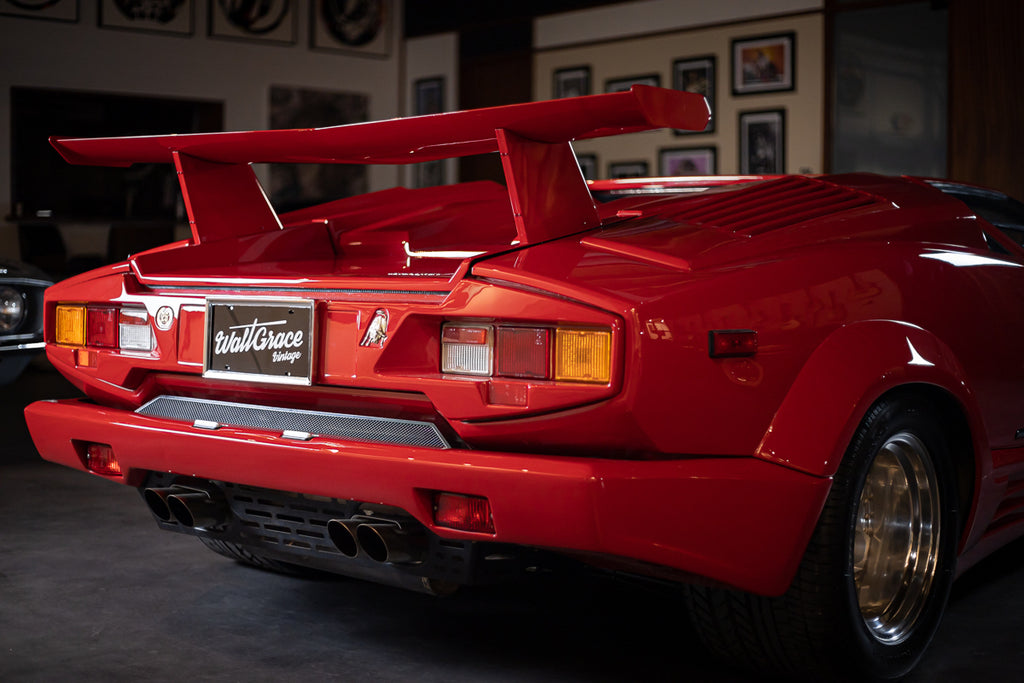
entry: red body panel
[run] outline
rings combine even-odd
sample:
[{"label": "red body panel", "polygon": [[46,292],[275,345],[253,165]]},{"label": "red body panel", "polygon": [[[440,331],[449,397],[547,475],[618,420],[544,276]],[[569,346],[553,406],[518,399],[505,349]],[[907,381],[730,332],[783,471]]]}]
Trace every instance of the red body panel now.
[{"label": "red body panel", "polygon": [[[1014,354],[1024,333],[1024,252],[960,202],[921,181],[865,175],[598,183],[590,187],[614,197],[597,207],[571,165],[570,136],[659,123],[665,101],[643,90],[600,100],[592,120],[562,122],[571,104],[488,112],[484,117],[375,124],[320,135],[350,162],[364,143],[380,162],[420,141],[427,159],[439,156],[442,137],[460,154],[490,149],[502,153],[509,193],[489,184],[379,193],[294,212],[267,230],[267,209],[253,198],[244,161],[284,156],[294,141],[302,160],[311,153],[303,131],[117,141],[60,142],[66,153],[105,162],[173,155],[203,196],[192,201],[194,239],[54,286],[47,292],[48,357],[90,400],[34,404],[25,412],[37,446],[45,458],[83,469],[82,442],[110,444],[126,473],[121,482],[138,486],[146,472],[164,472],[398,507],[442,537],[484,540],[484,536],[434,526],[429,492],[450,491],[489,499],[497,541],[678,570],[762,594],[780,594],[793,576],[851,436],[873,403],[892,390],[925,390],[954,406],[968,433],[956,457],[967,508],[961,568],[1022,532],[1024,368]],[[309,388],[203,377],[207,300],[224,297],[313,300],[315,355]],[[598,330],[609,333],[610,378],[595,382],[472,376],[441,372],[441,326],[456,320],[482,325]],[[227,426],[213,434],[185,422],[133,412],[158,395],[426,421],[437,424],[454,447],[442,450],[321,437],[295,444],[270,430]],[[165,305],[174,315],[148,354],[54,344],[55,305],[76,302],[144,306],[152,320]],[[710,331],[754,330],[758,351],[745,357],[713,358],[708,349]],[[201,176],[209,170],[252,200],[242,218],[215,206]],[[386,339],[366,344],[383,311]],[[631,192],[669,187],[688,191],[650,196]],[[473,125],[491,129],[492,139],[481,143]],[[473,123],[456,140],[454,123]]]}]

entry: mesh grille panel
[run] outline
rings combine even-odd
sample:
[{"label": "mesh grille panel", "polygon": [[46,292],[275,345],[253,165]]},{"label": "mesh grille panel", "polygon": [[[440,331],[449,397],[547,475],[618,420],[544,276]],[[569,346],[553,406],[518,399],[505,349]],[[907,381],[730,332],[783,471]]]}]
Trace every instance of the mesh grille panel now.
[{"label": "mesh grille panel", "polygon": [[191,423],[199,420],[279,432],[287,430],[337,437],[359,441],[445,449],[451,447],[434,424],[420,421],[279,408],[172,396],[160,396],[135,411],[143,415],[173,419]]}]

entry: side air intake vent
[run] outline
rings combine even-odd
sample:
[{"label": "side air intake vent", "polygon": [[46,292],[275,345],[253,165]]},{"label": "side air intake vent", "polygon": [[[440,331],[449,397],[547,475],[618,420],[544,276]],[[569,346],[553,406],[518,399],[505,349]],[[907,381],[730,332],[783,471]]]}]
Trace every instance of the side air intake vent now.
[{"label": "side air intake vent", "polygon": [[868,193],[839,186],[820,179],[792,176],[768,181],[736,190],[697,197],[686,203],[684,210],[672,216],[673,220],[715,229],[732,234],[752,236],[814,220],[834,216],[838,213],[883,203],[882,199]]},{"label": "side air intake vent", "polygon": [[138,409],[136,413],[156,417],[161,417],[193,423],[239,426],[279,432],[304,432],[314,435],[325,435],[360,441],[445,449],[451,447],[433,423],[411,420],[303,410],[296,410],[173,396],[160,396]]}]

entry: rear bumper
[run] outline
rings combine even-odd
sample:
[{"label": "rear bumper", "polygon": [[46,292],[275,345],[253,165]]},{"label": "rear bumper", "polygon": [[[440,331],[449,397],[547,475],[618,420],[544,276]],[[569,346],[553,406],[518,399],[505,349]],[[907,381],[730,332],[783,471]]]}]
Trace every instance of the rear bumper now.
[{"label": "rear bumper", "polygon": [[[441,537],[499,542],[620,557],[670,567],[765,595],[780,594],[788,587],[822,507],[830,482],[752,458],[691,458],[667,461],[630,461],[541,456],[372,444],[320,437],[301,443],[255,429],[225,427],[211,433],[179,421],[146,416],[77,400],[33,402],[24,413],[37,448],[45,459],[84,471],[81,442],[110,444],[125,475],[111,478],[136,487],[148,471],[169,472],[272,489],[391,505],[404,509]],[[430,494],[438,490],[488,497],[496,531],[495,536],[460,532],[433,525]]]}]

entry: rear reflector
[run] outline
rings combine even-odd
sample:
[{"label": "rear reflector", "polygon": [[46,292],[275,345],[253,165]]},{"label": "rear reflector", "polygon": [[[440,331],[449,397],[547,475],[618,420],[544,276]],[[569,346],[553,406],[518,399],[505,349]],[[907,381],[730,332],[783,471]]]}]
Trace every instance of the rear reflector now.
[{"label": "rear reflector", "polygon": [[86,337],[86,307],[82,305],[58,305],[56,309],[55,326],[55,343],[78,346],[84,346]]},{"label": "rear reflector", "polygon": [[713,358],[740,357],[754,356],[758,348],[758,340],[756,331],[748,330],[714,330],[709,332],[709,355]]},{"label": "rear reflector", "polygon": [[500,376],[520,378],[548,378],[550,360],[549,351],[549,330],[545,328],[499,327],[497,331],[496,352],[496,374]]},{"label": "rear reflector", "polygon": [[116,458],[110,445],[95,443],[90,443],[86,446],[85,453],[85,464],[88,470],[98,474],[110,476],[122,476],[122,470]]},{"label": "rear reflector", "polygon": [[465,531],[494,534],[495,532],[488,498],[448,493],[437,493],[435,497],[434,514],[435,525]]},{"label": "rear reflector", "polygon": [[486,325],[445,324],[442,330],[441,372],[486,376],[492,374],[493,346],[493,327]]},{"label": "rear reflector", "polygon": [[609,331],[593,330],[583,330],[556,328],[555,369],[554,380],[599,383],[606,383],[610,381],[611,365],[611,335]]}]

